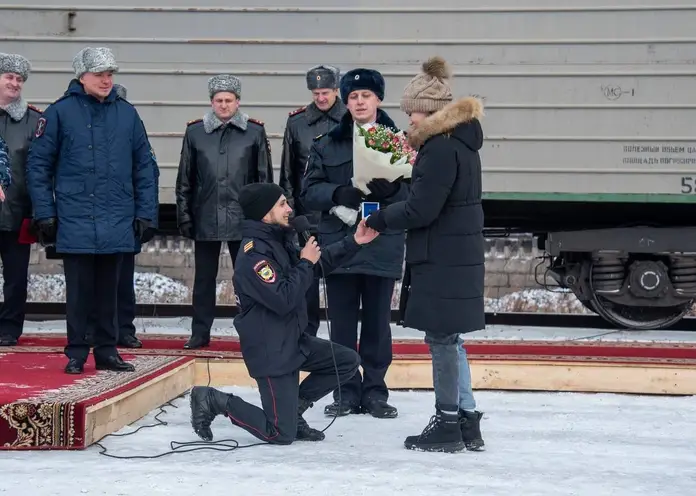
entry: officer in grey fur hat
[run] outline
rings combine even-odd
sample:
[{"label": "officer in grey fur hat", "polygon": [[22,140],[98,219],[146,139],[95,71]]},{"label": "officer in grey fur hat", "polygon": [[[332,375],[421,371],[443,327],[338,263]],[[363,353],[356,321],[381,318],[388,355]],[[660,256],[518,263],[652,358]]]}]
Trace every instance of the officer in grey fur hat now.
[{"label": "officer in grey fur hat", "polygon": [[15,346],[23,331],[27,293],[27,279],[31,245],[19,237],[21,232],[26,233],[32,213],[31,201],[26,188],[25,170],[27,152],[31,144],[34,131],[41,116],[41,111],[26,102],[22,96],[23,87],[31,72],[31,64],[26,58],[18,54],[0,53],[0,140],[4,141],[9,161],[9,174],[0,181],[0,254],[2,261],[5,284],[4,289],[4,300],[0,307],[0,346]]},{"label": "officer in grey fur hat", "polygon": [[[95,315],[93,353],[97,369],[125,372],[134,371],[134,365],[123,361],[117,350],[118,332],[116,325],[117,282],[124,255],[134,253],[136,243],[145,243],[153,236],[152,226],[156,222],[158,193],[155,166],[144,125],[136,109],[127,101],[119,97],[113,83],[113,75],[119,69],[113,54],[108,47],[86,47],[72,59],[75,77],[62,97],[48,107],[38,122],[27,162],[27,184],[34,210],[34,218],[43,239],[54,244],[57,253],[63,260],[66,284],[66,314],[68,341],[65,351],[68,361],[64,371],[69,374],[82,374],[92,345],[86,339],[90,326],[90,316]],[[71,147],[60,146],[61,137],[70,135]]]},{"label": "officer in grey fur hat", "polygon": [[237,198],[240,189],[248,183],[273,183],[273,175],[271,149],[263,122],[250,117],[239,109],[242,90],[241,80],[227,73],[209,78],[208,93],[212,108],[201,118],[188,122],[184,135],[176,184],[177,222],[181,234],[195,242],[195,276],[193,292],[192,336],[185,345],[186,350],[208,346],[216,301],[216,280],[222,242],[227,244],[233,265],[242,240],[241,225],[243,214]]},{"label": "officer in grey fur hat", "polygon": [[[284,134],[279,183],[294,210],[295,215],[305,215],[313,226],[317,226],[320,219],[320,212],[313,212],[304,207],[300,198],[302,180],[313,140],[316,136],[326,133],[339,123],[346,111],[345,105],[338,97],[339,69],[329,65],[318,65],[309,69],[306,74],[306,85],[312,96],[312,102],[289,113]],[[316,336],[320,321],[319,282],[317,278],[307,294],[308,312],[308,324],[306,332]],[[300,244],[304,247],[304,238],[300,237]]]}]

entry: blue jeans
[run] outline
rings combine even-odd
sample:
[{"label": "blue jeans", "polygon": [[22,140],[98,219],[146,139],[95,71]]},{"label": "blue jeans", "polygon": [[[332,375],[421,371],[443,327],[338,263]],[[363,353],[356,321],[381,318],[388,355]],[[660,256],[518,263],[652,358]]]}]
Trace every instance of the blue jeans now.
[{"label": "blue jeans", "polygon": [[473,393],[472,387],[471,374],[466,351],[463,345],[463,340],[460,335],[457,340],[458,361],[459,369],[458,382],[459,400],[458,404],[461,409],[473,411],[476,409],[476,404]]}]

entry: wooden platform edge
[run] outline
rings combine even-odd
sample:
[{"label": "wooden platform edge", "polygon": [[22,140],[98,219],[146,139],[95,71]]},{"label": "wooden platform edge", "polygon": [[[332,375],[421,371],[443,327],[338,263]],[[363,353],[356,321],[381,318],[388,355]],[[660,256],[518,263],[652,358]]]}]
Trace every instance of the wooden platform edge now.
[{"label": "wooden platform edge", "polygon": [[86,408],[85,429],[85,446],[89,446],[128,425],[142,418],[152,411],[184,393],[194,385],[196,360],[192,359],[127,391]]},{"label": "wooden platform edge", "polygon": [[[600,393],[625,393],[659,395],[696,395],[696,366],[669,364],[623,364],[599,362],[555,362],[495,360],[470,360],[470,366],[474,390],[490,390]],[[130,390],[87,408],[85,423],[85,446],[88,447],[108,435],[142,418],[152,411],[184,393],[195,385],[255,387],[257,383],[249,376],[242,359],[216,358],[195,358]],[[395,390],[432,390],[432,366],[429,360],[404,360],[393,361],[386,378],[388,388]]]}]

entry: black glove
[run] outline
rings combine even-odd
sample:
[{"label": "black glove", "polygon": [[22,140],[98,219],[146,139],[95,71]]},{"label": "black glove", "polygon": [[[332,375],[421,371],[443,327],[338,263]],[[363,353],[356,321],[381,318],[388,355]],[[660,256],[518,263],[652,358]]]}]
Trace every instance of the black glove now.
[{"label": "black glove", "polygon": [[52,218],[42,219],[36,221],[36,227],[38,231],[38,236],[40,244],[44,246],[56,243],[57,233],[57,218],[53,217]]},{"label": "black glove", "polygon": [[335,203],[349,208],[358,209],[364,197],[363,191],[353,186],[340,186],[334,191],[332,200]]},{"label": "black glove", "polygon": [[378,210],[366,217],[366,226],[376,231],[381,233],[387,229],[386,223],[384,219],[384,210]]},{"label": "black glove", "polygon": [[147,220],[139,218],[136,218],[134,222],[134,227],[135,233],[140,242],[144,244],[151,240],[155,234],[155,230],[152,226],[151,222]]},{"label": "black glove", "polygon": [[367,183],[367,187],[371,192],[368,199],[375,201],[380,201],[388,198],[397,193],[400,187],[399,179],[392,182],[382,178],[376,178]]},{"label": "black glove", "polygon": [[186,238],[190,239],[194,239],[194,231],[192,222],[184,222],[179,226],[179,230],[182,235]]}]

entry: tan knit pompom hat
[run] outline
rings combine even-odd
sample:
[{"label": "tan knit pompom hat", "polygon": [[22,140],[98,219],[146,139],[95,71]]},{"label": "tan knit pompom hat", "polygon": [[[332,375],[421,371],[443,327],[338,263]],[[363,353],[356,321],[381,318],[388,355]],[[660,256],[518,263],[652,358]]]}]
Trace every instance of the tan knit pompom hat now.
[{"label": "tan knit pompom hat", "polygon": [[440,110],[453,100],[451,89],[448,81],[451,77],[451,72],[446,60],[436,55],[422,64],[422,73],[414,77],[405,88],[400,104],[401,110],[408,114],[415,112],[429,113]]}]

